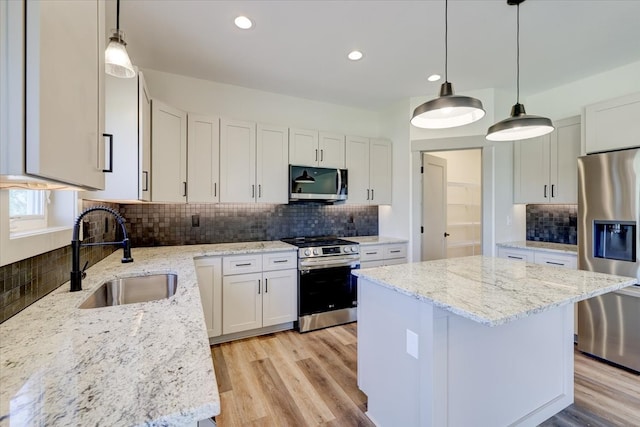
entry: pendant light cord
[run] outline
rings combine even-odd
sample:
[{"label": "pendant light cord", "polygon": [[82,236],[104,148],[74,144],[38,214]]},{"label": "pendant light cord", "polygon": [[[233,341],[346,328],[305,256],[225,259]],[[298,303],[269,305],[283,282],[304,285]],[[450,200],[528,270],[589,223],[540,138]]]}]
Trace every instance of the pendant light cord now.
[{"label": "pendant light cord", "polygon": [[117,0],[117,6],[116,23],[116,30],[119,34],[119,20],[120,4],[120,0]]},{"label": "pendant light cord", "polygon": [[448,82],[448,0],[445,0],[445,82]]},{"label": "pendant light cord", "polygon": [[519,105],[519,91],[520,71],[519,60],[520,56],[519,37],[520,28],[519,9],[520,5],[518,2],[517,9],[517,102]]}]

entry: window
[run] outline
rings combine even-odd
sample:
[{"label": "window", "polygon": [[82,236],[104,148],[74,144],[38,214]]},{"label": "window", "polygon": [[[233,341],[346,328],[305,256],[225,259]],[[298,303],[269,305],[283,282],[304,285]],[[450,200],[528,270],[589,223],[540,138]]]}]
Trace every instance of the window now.
[{"label": "window", "polygon": [[48,227],[47,214],[47,206],[49,202],[50,190],[32,190],[19,189],[15,190],[9,190],[9,209],[10,229],[11,233],[19,233],[24,231],[42,229]]}]

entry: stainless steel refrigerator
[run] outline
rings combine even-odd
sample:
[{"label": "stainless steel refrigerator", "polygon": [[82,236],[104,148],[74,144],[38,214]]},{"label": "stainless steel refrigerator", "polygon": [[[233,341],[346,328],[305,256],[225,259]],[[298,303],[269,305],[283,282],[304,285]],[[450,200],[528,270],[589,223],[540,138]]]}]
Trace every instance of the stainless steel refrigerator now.
[{"label": "stainless steel refrigerator", "polygon": [[[624,150],[584,156],[578,159],[579,188],[578,199],[578,269],[640,278],[640,148]],[[636,371],[640,371],[640,286],[637,285],[580,302],[578,308],[578,349]]]}]

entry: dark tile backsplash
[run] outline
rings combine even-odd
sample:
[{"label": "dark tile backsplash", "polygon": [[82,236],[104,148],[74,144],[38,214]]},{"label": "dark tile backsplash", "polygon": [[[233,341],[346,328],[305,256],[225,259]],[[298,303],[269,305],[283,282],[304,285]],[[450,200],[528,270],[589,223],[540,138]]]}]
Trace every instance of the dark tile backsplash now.
[{"label": "dark tile backsplash", "polygon": [[[0,267],[0,324],[4,321],[68,281],[71,268],[71,252],[70,245],[58,249],[7,265]],[[115,219],[109,214],[100,211],[89,214],[83,219],[89,223],[89,227],[85,234],[87,238],[83,241],[90,242],[114,241]],[[86,261],[92,266],[116,250],[115,246],[95,246],[81,248],[81,266]],[[116,204],[83,201],[83,209],[91,206],[100,205],[108,206],[117,210],[120,207]],[[105,233],[105,218],[108,218],[109,226],[109,231]]]},{"label": "dark tile backsplash", "polygon": [[286,237],[332,235],[345,236],[378,235],[378,206],[327,205],[315,203],[285,205],[235,204],[129,204],[120,206],[120,211],[127,220],[127,227],[133,247],[164,245],[181,245],[251,241],[278,240]]},{"label": "dark tile backsplash", "polygon": [[538,241],[571,244],[577,244],[577,205],[526,205],[526,239],[532,241]]}]

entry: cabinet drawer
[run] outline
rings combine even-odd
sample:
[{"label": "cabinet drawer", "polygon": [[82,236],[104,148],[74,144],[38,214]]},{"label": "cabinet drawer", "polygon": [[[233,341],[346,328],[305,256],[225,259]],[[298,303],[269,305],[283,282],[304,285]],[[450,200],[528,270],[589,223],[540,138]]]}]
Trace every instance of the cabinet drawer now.
[{"label": "cabinet drawer", "polygon": [[405,258],[407,254],[407,247],[406,243],[401,245],[386,245],[384,248],[384,259],[387,260],[399,258]]},{"label": "cabinet drawer", "polygon": [[545,265],[561,267],[572,269],[577,269],[577,256],[572,255],[568,254],[567,255],[559,254],[539,253],[535,253],[534,257],[535,259],[535,263]]},{"label": "cabinet drawer", "polygon": [[261,272],[262,270],[262,254],[248,254],[250,255],[227,256],[223,257],[223,275],[225,276],[239,274]]},{"label": "cabinet drawer", "polygon": [[297,252],[281,252],[279,253],[263,253],[263,271],[270,271],[290,269],[297,269]]},{"label": "cabinet drawer", "polygon": [[508,248],[498,247],[498,257],[516,260],[520,260],[533,263],[534,261],[534,255],[532,251],[522,249]]},{"label": "cabinet drawer", "polygon": [[360,246],[360,257],[361,261],[365,261],[382,260],[384,257],[383,245],[372,245],[370,246]]}]

